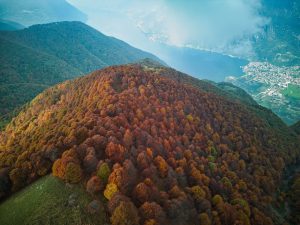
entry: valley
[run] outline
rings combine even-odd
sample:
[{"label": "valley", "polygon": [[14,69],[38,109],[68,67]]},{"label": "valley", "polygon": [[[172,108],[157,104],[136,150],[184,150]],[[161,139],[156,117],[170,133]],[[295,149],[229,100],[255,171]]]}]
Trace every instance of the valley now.
[{"label": "valley", "polygon": [[238,78],[236,77],[227,77],[226,81],[230,82],[244,89],[260,104],[272,110],[288,124],[296,123],[300,117],[300,99],[299,95],[300,79],[300,66],[286,67],[273,66],[272,64],[260,62],[252,62],[243,68],[245,75]]}]

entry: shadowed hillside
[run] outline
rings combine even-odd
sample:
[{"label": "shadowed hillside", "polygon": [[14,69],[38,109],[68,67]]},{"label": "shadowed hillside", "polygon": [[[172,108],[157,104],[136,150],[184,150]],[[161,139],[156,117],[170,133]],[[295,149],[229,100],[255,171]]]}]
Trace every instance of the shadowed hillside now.
[{"label": "shadowed hillside", "polygon": [[298,122],[292,125],[291,127],[299,136],[300,134],[300,121],[298,121]]}]

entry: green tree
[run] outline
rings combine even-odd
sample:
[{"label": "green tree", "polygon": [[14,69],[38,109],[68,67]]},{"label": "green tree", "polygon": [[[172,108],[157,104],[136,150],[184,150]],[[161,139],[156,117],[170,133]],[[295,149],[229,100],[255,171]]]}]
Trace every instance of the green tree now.
[{"label": "green tree", "polygon": [[80,181],[82,177],[82,170],[80,166],[81,165],[76,164],[72,162],[71,162],[67,164],[65,173],[64,178],[65,181],[71,183],[76,183],[80,182]]},{"label": "green tree", "polygon": [[112,225],[139,225],[139,219],[138,212],[136,208],[132,202],[124,202],[124,201],[120,203],[120,204],[115,210],[113,213],[111,218],[110,218]]},{"label": "green tree", "polygon": [[111,171],[108,164],[106,163],[102,163],[99,168],[97,172],[97,176],[105,183],[107,183],[109,175],[110,175]]}]

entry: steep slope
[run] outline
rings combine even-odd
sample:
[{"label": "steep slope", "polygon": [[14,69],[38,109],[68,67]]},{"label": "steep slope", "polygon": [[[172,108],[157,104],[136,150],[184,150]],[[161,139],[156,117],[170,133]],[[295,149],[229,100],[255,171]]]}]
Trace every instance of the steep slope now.
[{"label": "steep slope", "polygon": [[105,66],[133,62],[143,58],[150,58],[160,60],[156,57],[133,47],[115,38],[106,36],[94,29],[81,22],[61,22],[59,23],[54,23],[32,26],[28,29],[16,32],[8,32],[0,34],[4,38],[24,45],[58,57],[74,67],[79,68],[82,72],[87,73]]},{"label": "steep slope", "polygon": [[10,32],[0,32],[0,104],[1,102],[0,116],[9,119],[12,111],[30,100],[47,87],[62,81],[73,78],[106,66],[133,62],[145,58],[150,58],[160,61],[157,57],[133,47],[117,39],[106,36],[90,27],[80,22],[62,22],[40,25],[36,25],[23,30]]},{"label": "steep slope", "polygon": [[30,26],[34,24],[40,24],[53,22],[64,21],[80,21],[84,22],[87,20],[87,16],[66,1],[64,0],[38,0],[40,1],[32,0],[21,0],[23,1],[15,0],[1,0],[0,5],[0,15],[1,19],[3,19],[17,22],[26,26]]},{"label": "steep slope", "polygon": [[39,93],[49,86],[68,79],[74,78],[74,76],[82,74],[80,71],[74,68],[58,58],[28,47],[0,38],[0,47],[1,51],[0,58],[1,63],[0,76],[0,105],[1,103],[0,115],[4,116],[10,113],[17,107],[34,98]]},{"label": "steep slope", "polygon": [[274,195],[285,167],[294,162],[299,155],[299,140],[294,136],[284,136],[244,105],[206,91],[198,87],[166,77],[172,75],[172,69],[167,72],[136,65],[110,67],[75,80],[65,82],[47,90],[35,98],[6,128],[0,137],[0,159],[2,194],[6,195],[10,191],[15,191],[53,170],[54,175],[70,183],[84,183],[88,192],[97,200],[103,194],[108,201],[106,206],[113,225],[119,224],[126,219],[134,224],[223,224],[272,224],[277,220],[270,209],[272,202],[278,202]]},{"label": "steep slope", "polygon": [[151,58],[160,61],[157,57],[133,47],[120,40],[105,35],[81,22],[61,22],[57,23],[53,23],[40,25],[35,25],[23,30],[14,32],[4,32],[0,33],[0,36],[4,39],[16,42],[18,43],[57,57],[63,60],[69,64],[81,70],[82,72],[87,73],[105,66],[128,63],[145,58]]}]

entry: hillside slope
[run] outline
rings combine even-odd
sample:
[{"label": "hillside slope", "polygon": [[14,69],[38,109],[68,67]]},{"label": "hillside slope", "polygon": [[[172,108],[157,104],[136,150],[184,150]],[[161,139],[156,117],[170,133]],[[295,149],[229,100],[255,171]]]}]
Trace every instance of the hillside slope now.
[{"label": "hillside slope", "polygon": [[83,187],[72,185],[68,185],[53,176],[45,176],[10,198],[4,201],[0,206],[0,211],[1,225],[34,225],[69,224],[83,225],[84,224],[105,224],[105,215],[103,210],[96,213],[89,213],[88,206],[92,199],[85,191]]},{"label": "hillside slope", "polygon": [[52,56],[36,50],[32,48],[3,39],[0,36],[0,47],[1,51],[0,58],[1,63],[0,76],[0,105],[1,103],[0,115],[5,115],[10,113],[17,107],[34,98],[39,93],[49,86],[68,79],[74,78],[74,75],[78,75],[83,74],[79,70],[69,65],[55,56]]},{"label": "hillside slope", "polygon": [[152,60],[148,59],[144,59],[134,64],[141,65],[145,69],[159,73],[159,75],[167,77],[180,83],[191,85],[203,91],[220,96],[227,99],[227,100],[242,104],[250,111],[254,113],[265,121],[269,127],[276,130],[276,132],[281,133],[288,139],[290,135],[295,135],[281,119],[270,110],[256,103],[254,99],[246,92],[242,89],[230,83],[223,82],[217,83],[212,81],[206,80],[200,80],[196,78],[160,64]]},{"label": "hillside slope", "polygon": [[[96,199],[104,195],[108,201],[106,208],[114,225],[126,220],[133,224],[243,224],[275,224],[276,219],[271,209],[272,202],[277,203],[275,194],[285,167],[294,162],[299,155],[299,139],[292,135],[279,133],[245,105],[203,90],[199,87],[167,78],[165,74],[159,70],[138,65],[110,67],[75,80],[65,82],[47,90],[38,96],[8,125],[0,137],[0,160],[2,192],[4,196],[27,185],[39,177],[47,174],[52,169],[54,175],[70,183],[83,183],[90,194]],[[170,69],[168,76],[173,75]]]},{"label": "hillside slope", "polygon": [[53,23],[40,25],[35,25],[23,30],[14,32],[6,32],[0,33],[1,37],[4,39],[10,40],[60,58],[69,64],[79,69],[84,73],[87,73],[105,66],[129,63],[145,58],[151,58],[160,61],[157,57],[133,47],[120,40],[105,35],[81,22],[61,22],[57,23]]},{"label": "hillside slope", "polygon": [[36,25],[22,30],[10,32],[0,32],[0,104],[1,102],[0,117],[10,118],[10,113],[14,110],[30,100],[47,87],[65,80],[73,78],[110,65],[124,64],[136,61],[145,58],[149,58],[160,61],[157,57],[149,53],[144,52],[129,45],[115,38],[106,36],[90,27],[80,22],[62,22],[40,25]]}]

